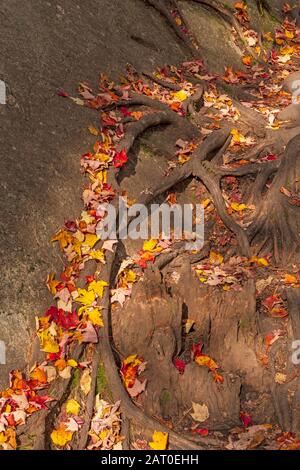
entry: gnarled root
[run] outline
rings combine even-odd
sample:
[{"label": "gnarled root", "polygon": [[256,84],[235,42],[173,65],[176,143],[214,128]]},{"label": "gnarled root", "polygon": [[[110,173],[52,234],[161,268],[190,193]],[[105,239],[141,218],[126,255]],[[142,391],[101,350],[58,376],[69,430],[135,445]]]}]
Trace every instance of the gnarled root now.
[{"label": "gnarled root", "polygon": [[[263,200],[258,207],[257,217],[248,230],[249,239],[254,248],[257,253],[265,253],[269,251],[273,251],[276,263],[287,263],[295,253],[299,251],[299,206],[296,199],[293,195],[299,194],[300,190],[300,136],[296,136],[289,144],[283,157],[277,173],[273,181],[270,189]],[[260,180],[259,182],[260,190],[262,185]]]}]

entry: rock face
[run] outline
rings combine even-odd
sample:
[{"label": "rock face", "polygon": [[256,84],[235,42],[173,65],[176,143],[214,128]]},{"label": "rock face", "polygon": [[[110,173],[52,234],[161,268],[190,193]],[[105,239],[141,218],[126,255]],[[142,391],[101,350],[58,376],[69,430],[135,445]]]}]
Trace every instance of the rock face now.
[{"label": "rock face", "polygon": [[31,353],[31,346],[34,336],[34,317],[44,311],[52,300],[45,286],[45,280],[49,272],[62,270],[62,262],[56,247],[51,248],[49,239],[65,220],[79,214],[81,209],[80,197],[83,180],[79,170],[79,156],[89,149],[94,140],[87,132],[87,126],[91,123],[97,124],[97,115],[56,96],[56,89],[63,88],[73,92],[79,81],[88,80],[95,86],[100,72],[106,72],[116,78],[123,72],[128,61],[140,70],[151,70],[160,64],[181,62],[186,56],[186,50],[177,42],[176,37],[160,15],[140,1],[126,0],[119,2],[87,0],[83,2],[62,0],[58,3],[50,1],[19,2],[14,0],[1,3],[1,43],[0,79],[6,83],[7,105],[0,105],[1,177],[1,284],[0,339],[6,344],[6,364],[0,364],[0,387],[7,386],[9,369],[24,366]]}]

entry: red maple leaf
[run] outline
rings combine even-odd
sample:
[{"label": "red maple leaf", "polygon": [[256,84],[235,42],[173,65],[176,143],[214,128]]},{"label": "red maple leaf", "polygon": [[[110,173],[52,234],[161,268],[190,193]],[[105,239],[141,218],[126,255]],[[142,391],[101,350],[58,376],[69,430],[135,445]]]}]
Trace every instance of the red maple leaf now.
[{"label": "red maple leaf", "polygon": [[121,152],[117,152],[114,157],[113,160],[113,164],[115,168],[119,168],[123,166],[128,160],[128,158],[125,150],[124,148]]}]

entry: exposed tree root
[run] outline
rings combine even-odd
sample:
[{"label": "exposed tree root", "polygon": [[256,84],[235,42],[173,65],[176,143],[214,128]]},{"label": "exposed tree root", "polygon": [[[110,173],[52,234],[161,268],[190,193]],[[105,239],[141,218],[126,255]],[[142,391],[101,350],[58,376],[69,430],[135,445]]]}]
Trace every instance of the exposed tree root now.
[{"label": "exposed tree root", "polygon": [[[251,242],[256,248],[257,253],[262,252],[271,245],[276,263],[288,263],[291,258],[299,249],[299,235],[298,218],[299,206],[291,204],[293,200],[282,193],[282,188],[296,194],[299,194],[300,169],[299,160],[300,136],[296,136],[289,144],[270,189],[258,207],[258,214],[252,225],[248,228],[248,232]],[[257,189],[261,189],[262,184],[260,181]],[[262,195],[257,193],[257,201]]]},{"label": "exposed tree root", "polygon": [[204,87],[203,85],[199,85],[196,90],[195,93],[185,100],[182,105],[185,112],[185,113],[189,113],[190,115],[194,115],[195,113],[195,106],[200,104],[201,102],[204,91]]},{"label": "exposed tree root", "polygon": [[[196,449],[201,449],[200,445],[179,435],[162,424],[154,418],[148,416],[132,402],[123,385],[115,363],[115,359],[109,338],[111,334],[110,317],[110,296],[108,288],[101,303],[104,312],[103,316],[104,320],[103,336],[99,342],[99,349],[105,368],[108,380],[112,389],[115,400],[121,400],[121,405],[122,411],[128,420],[139,426],[144,432],[148,430],[152,434],[154,430],[165,432],[169,432],[169,441],[172,448],[189,450]],[[110,253],[105,266],[105,272],[101,272],[101,278],[110,284],[112,268],[116,254],[116,249],[114,253]]]},{"label": "exposed tree root", "polygon": [[137,137],[151,127],[154,127],[160,125],[165,125],[170,124],[174,121],[174,117],[172,112],[166,110],[158,113],[154,112],[155,113],[148,114],[127,128],[126,136],[122,140],[118,146],[118,150],[124,150],[128,153]]},{"label": "exposed tree root", "polygon": [[178,91],[181,90],[181,87],[175,83],[174,83],[160,79],[156,77],[153,74],[151,75],[145,72],[143,72],[143,75],[147,78],[151,80],[152,82],[156,83],[161,86],[165,88],[170,89],[174,91]]},{"label": "exposed tree root", "polygon": [[250,127],[254,134],[261,138],[265,137],[266,133],[266,123],[264,117],[256,111],[243,105],[237,100],[233,98],[233,104],[240,114],[240,121]]}]

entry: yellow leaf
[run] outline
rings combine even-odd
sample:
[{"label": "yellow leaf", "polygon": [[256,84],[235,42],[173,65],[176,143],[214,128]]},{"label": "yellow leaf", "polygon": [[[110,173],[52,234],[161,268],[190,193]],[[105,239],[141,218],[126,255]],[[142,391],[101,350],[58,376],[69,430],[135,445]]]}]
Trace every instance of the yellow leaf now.
[{"label": "yellow leaf", "polygon": [[78,366],[77,360],[76,362],[74,359],[69,359],[67,362],[68,365],[74,368]]},{"label": "yellow leaf", "polygon": [[140,120],[143,115],[143,113],[142,112],[134,111],[132,113],[131,111],[131,116],[135,118],[133,119]]},{"label": "yellow leaf", "polygon": [[268,33],[263,34],[263,38],[270,42],[274,41],[273,40],[273,38],[271,32],[266,32]]},{"label": "yellow leaf", "polygon": [[201,205],[202,205],[204,209],[208,207],[210,205],[211,201],[210,199],[206,199],[202,201],[201,200]]},{"label": "yellow leaf", "polygon": [[91,322],[96,326],[103,326],[103,322],[100,308],[94,308],[90,311],[88,311],[88,317]]},{"label": "yellow leaf", "polygon": [[94,259],[102,262],[103,261],[105,260],[105,256],[103,250],[96,250],[89,253],[89,257],[90,259]]},{"label": "yellow leaf", "polygon": [[37,333],[39,337],[41,345],[41,349],[45,352],[50,353],[58,353],[59,351],[59,345],[56,341],[51,333],[52,330],[50,330],[51,326],[49,328]]},{"label": "yellow leaf", "polygon": [[96,300],[94,291],[89,289],[89,291],[88,291],[84,289],[78,288],[78,295],[75,299],[76,302],[89,306],[90,305]]},{"label": "yellow leaf", "polygon": [[151,240],[145,241],[143,245],[143,250],[146,251],[155,251],[156,248],[158,243],[158,240],[152,239]]},{"label": "yellow leaf", "polygon": [[218,365],[213,359],[206,355],[198,355],[200,356],[196,356],[195,361],[198,365],[202,366],[206,366],[211,370],[213,371],[218,369],[219,367]]},{"label": "yellow leaf", "polygon": [[133,368],[141,364],[143,362],[136,356],[138,355],[130,355],[125,359],[123,360],[123,364],[126,365],[131,364]]},{"label": "yellow leaf", "polygon": [[246,140],[245,136],[241,134],[238,130],[238,129],[235,128],[231,130],[231,134],[233,137],[232,141],[234,142],[232,143],[244,143]]},{"label": "yellow leaf", "polygon": [[88,245],[91,248],[93,248],[95,244],[96,244],[99,239],[100,238],[96,235],[92,234],[86,234],[85,239],[83,243],[84,245]]},{"label": "yellow leaf", "polygon": [[95,155],[94,153],[94,158],[98,160],[99,160],[104,163],[110,160],[110,158],[107,154],[103,153],[96,153]]},{"label": "yellow leaf", "polygon": [[64,447],[66,444],[72,440],[73,433],[70,431],[66,431],[66,430],[63,423],[59,426],[59,428],[55,430],[51,433],[51,436],[52,442],[56,445],[60,447]]},{"label": "yellow leaf", "polygon": [[185,325],[185,333],[188,334],[191,330],[195,323],[195,321],[191,319],[187,319]]},{"label": "yellow leaf", "polygon": [[294,48],[295,47],[287,46],[280,49],[280,54],[286,56],[284,55],[289,56],[291,54],[293,54],[295,50]]},{"label": "yellow leaf", "polygon": [[79,242],[82,243],[84,241],[85,237],[85,235],[79,230],[78,230],[74,233],[73,237]]},{"label": "yellow leaf", "polygon": [[287,378],[286,374],[280,373],[279,372],[275,374],[275,379],[274,379],[276,383],[280,384],[284,384],[286,382]]},{"label": "yellow leaf", "polygon": [[16,441],[16,432],[14,429],[10,428],[9,428],[4,431],[0,432],[0,445],[2,445],[5,450],[15,450],[17,446]]},{"label": "yellow leaf", "polygon": [[63,250],[65,248],[71,243],[72,239],[71,235],[65,230],[59,230],[52,238],[51,240],[52,242],[57,241],[60,243],[60,248]]},{"label": "yellow leaf", "polygon": [[167,449],[168,439],[168,433],[164,433],[159,431],[155,431],[153,434],[152,438],[152,442],[149,442],[149,446],[154,450],[165,450]]},{"label": "yellow leaf", "polygon": [[261,266],[265,266],[265,267],[269,266],[269,262],[264,258],[260,258],[257,260],[257,264]]},{"label": "yellow leaf", "polygon": [[66,404],[66,413],[69,414],[78,415],[80,410],[80,404],[74,399],[69,399]]},{"label": "yellow leaf", "polygon": [[188,97],[188,95],[186,91],[185,90],[181,90],[175,93],[173,93],[173,97],[177,100],[183,102],[181,101],[185,101]]},{"label": "yellow leaf", "polygon": [[182,165],[189,161],[190,160],[190,156],[183,154],[179,154],[178,158],[178,162]]},{"label": "yellow leaf", "polygon": [[286,30],[285,31],[285,36],[289,39],[293,39],[294,37],[294,33],[292,31]]},{"label": "yellow leaf", "polygon": [[126,273],[126,281],[130,283],[132,283],[136,282],[136,274],[133,270],[129,269]]},{"label": "yellow leaf", "polygon": [[93,175],[89,174],[90,181],[91,180],[94,184],[94,182],[98,181],[102,184],[106,183],[107,181],[107,172],[106,170],[102,170],[98,172],[97,172],[95,176],[95,178]]},{"label": "yellow leaf", "polygon": [[56,288],[60,283],[58,280],[55,280],[55,273],[50,273],[47,278],[47,282],[46,283],[49,290],[52,294],[53,295],[55,295],[57,291]]},{"label": "yellow leaf", "polygon": [[237,203],[233,202],[235,203],[231,203],[231,207],[234,211],[239,212],[241,212],[247,209],[247,206],[245,204],[241,204]]},{"label": "yellow leaf", "polygon": [[222,255],[213,251],[211,251],[210,254],[210,263],[215,265],[219,265],[222,264],[224,259]]},{"label": "yellow leaf", "polygon": [[88,291],[90,292],[94,292],[92,293],[97,294],[98,297],[102,298],[104,293],[104,287],[108,287],[108,283],[102,280],[98,280],[100,281],[92,281],[88,286]]}]

